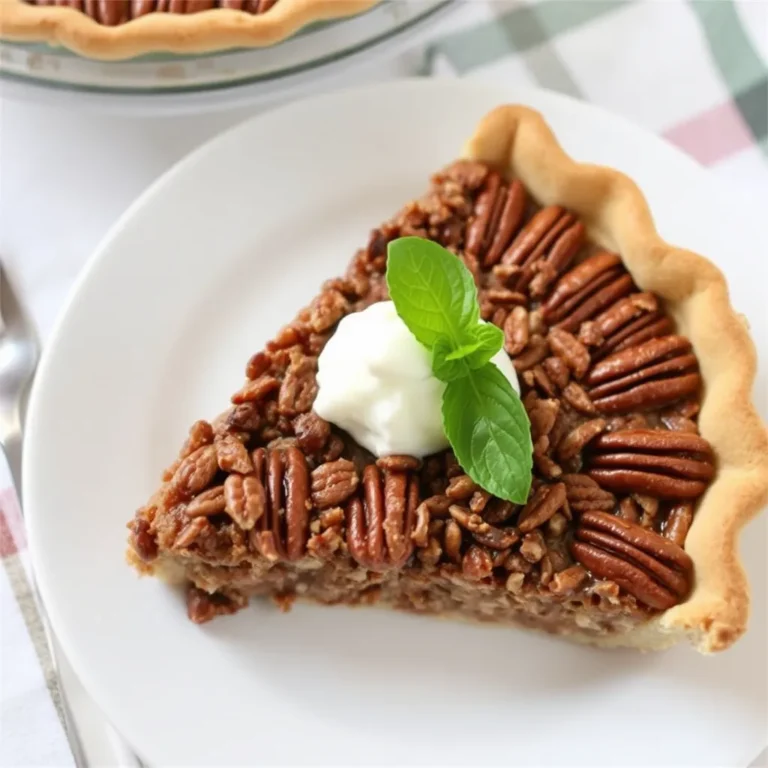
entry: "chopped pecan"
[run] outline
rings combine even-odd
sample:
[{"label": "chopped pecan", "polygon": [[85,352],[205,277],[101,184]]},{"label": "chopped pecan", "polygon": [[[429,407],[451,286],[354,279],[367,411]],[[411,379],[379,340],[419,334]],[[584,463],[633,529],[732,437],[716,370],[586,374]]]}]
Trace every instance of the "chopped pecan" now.
[{"label": "chopped pecan", "polygon": [[336,289],[326,289],[312,302],[309,326],[316,333],[321,333],[333,327],[350,309],[349,301]]},{"label": "chopped pecan", "polygon": [[223,488],[223,495],[225,503],[225,509],[234,522],[244,530],[251,530],[264,513],[266,508],[266,491],[261,481],[255,474],[243,476],[236,474],[231,474],[226,478]]},{"label": "chopped pecan", "polygon": [[252,471],[253,467],[248,451],[241,441],[230,435],[224,435],[216,440],[215,445],[218,465],[221,470],[229,473],[234,472],[242,474],[247,474]]},{"label": "chopped pecan", "polygon": [[462,572],[467,579],[475,581],[479,581],[487,578],[491,576],[493,571],[493,561],[489,552],[485,549],[476,545],[471,545],[462,559]]},{"label": "chopped pecan", "polygon": [[597,410],[589,395],[580,385],[572,381],[563,389],[562,395],[564,400],[576,410],[585,415],[592,415],[596,414]]},{"label": "chopped pecan", "polygon": [[473,537],[478,543],[495,550],[506,550],[513,546],[519,539],[519,533],[514,529],[501,529],[491,525],[483,520],[479,515],[470,513],[466,508],[453,504],[449,509],[452,519],[471,533]]},{"label": "chopped pecan", "polygon": [[261,351],[254,354],[249,360],[246,366],[246,376],[249,380],[253,380],[257,379],[267,372],[271,365],[271,357],[266,353]]},{"label": "chopped pecan", "polygon": [[416,522],[412,533],[411,538],[415,546],[422,548],[427,546],[429,539],[429,528],[431,520],[429,505],[425,501],[420,503],[416,510]]},{"label": "chopped pecan", "polygon": [[233,614],[246,606],[248,602],[247,598],[237,593],[229,595],[218,593],[211,594],[190,584],[188,588],[186,598],[188,618],[195,623],[202,624],[220,615]]},{"label": "chopped pecan", "polygon": [[454,501],[458,500],[463,501],[469,499],[478,489],[478,487],[469,475],[464,474],[456,476],[451,479],[445,494],[448,498]]},{"label": "chopped pecan", "polygon": [[559,444],[557,450],[558,457],[562,462],[576,457],[588,443],[605,430],[606,424],[605,420],[598,418],[584,422],[572,430]]},{"label": "chopped pecan", "polygon": [[359,482],[357,471],[353,462],[346,459],[338,459],[337,461],[326,463],[321,465],[311,472],[311,491],[313,504],[320,509],[339,505],[346,501],[357,489]]},{"label": "chopped pecan", "polygon": [[599,328],[595,322],[591,321],[586,321],[580,324],[578,335],[578,340],[587,347],[598,347],[604,343],[604,338]]},{"label": "chopped pecan", "polygon": [[177,468],[171,481],[172,487],[180,493],[190,496],[198,494],[209,485],[218,471],[217,454],[214,445],[204,445],[186,457]]},{"label": "chopped pecan", "polygon": [[255,432],[261,427],[261,417],[258,406],[253,402],[247,402],[235,406],[229,413],[227,417],[227,422],[228,426],[238,430],[243,430],[249,432]]},{"label": "chopped pecan", "polygon": [[503,327],[504,337],[504,346],[506,353],[512,357],[521,354],[527,345],[529,340],[528,313],[527,309],[522,306],[517,306],[512,309],[507,316]]},{"label": "chopped pecan", "polygon": [[681,547],[657,534],[636,524],[602,512],[585,512],[581,517],[575,540],[570,547],[575,559],[592,572],[597,578],[612,580],[643,603],[656,610],[666,610],[684,599],[689,593],[693,566],[690,558]]},{"label": "chopped pecan", "polygon": [[491,498],[491,494],[481,489],[474,493],[470,500],[469,505],[470,511],[475,514],[482,514],[485,508],[488,504]]},{"label": "chopped pecan", "polygon": [[140,558],[145,562],[150,562],[156,558],[158,553],[158,547],[156,542],[150,531],[150,525],[147,520],[137,517],[131,524],[131,543],[133,548]]},{"label": "chopped pecan", "polygon": [[703,493],[714,474],[709,443],[696,434],[661,430],[635,429],[602,434],[592,441],[589,475],[603,487],[613,491],[641,494],[647,494],[657,499],[687,499],[696,498]]},{"label": "chopped pecan", "polygon": [[569,368],[561,358],[552,356],[554,357],[547,357],[542,363],[543,369],[547,374],[551,382],[561,390],[565,388],[568,384],[570,379],[570,375]]},{"label": "chopped pecan", "polygon": [[550,591],[558,595],[566,595],[571,594],[577,590],[588,576],[586,571],[583,566],[577,564],[555,574],[549,585]]},{"label": "chopped pecan", "polygon": [[316,378],[317,358],[304,355],[298,351],[291,356],[291,362],[281,385],[278,398],[278,409],[281,414],[288,416],[293,416],[309,411],[315,399],[318,388]]},{"label": "chopped pecan", "polygon": [[247,381],[245,385],[236,393],[232,396],[231,401],[236,405],[248,402],[257,402],[262,400],[272,392],[280,388],[281,385],[278,379],[270,375],[263,375],[256,379]]},{"label": "chopped pecan", "polygon": [[173,544],[172,548],[176,550],[186,549],[190,546],[205,532],[214,530],[206,517],[195,517],[190,520],[180,531]]},{"label": "chopped pecan", "polygon": [[557,394],[555,386],[544,369],[542,365],[537,365],[523,373],[523,379],[529,387],[536,387],[546,396],[552,398]]},{"label": "chopped pecan", "polygon": [[196,496],[190,501],[185,510],[185,514],[189,517],[194,517],[203,516],[208,517],[223,512],[225,508],[224,486],[220,485],[209,489]]},{"label": "chopped pecan", "polygon": [[543,336],[537,334],[531,336],[526,347],[520,355],[516,356],[513,360],[514,367],[519,374],[542,362],[549,355],[549,349],[547,341]]},{"label": "chopped pecan", "polygon": [[540,531],[537,530],[526,533],[521,544],[519,551],[523,558],[530,563],[536,563],[540,561],[546,553],[547,549],[545,541]]},{"label": "chopped pecan", "polygon": [[630,497],[625,497],[620,501],[618,515],[622,518],[631,522],[637,522],[639,518],[639,511],[637,503]]},{"label": "chopped pecan", "polygon": [[499,524],[504,522],[510,518],[518,508],[518,507],[511,502],[493,497],[483,511],[483,517],[485,521],[491,524]]},{"label": "chopped pecan", "polygon": [[505,586],[508,591],[514,594],[518,594],[522,591],[525,579],[525,574],[518,572],[513,572],[506,578]]},{"label": "chopped pecan", "polygon": [[581,512],[588,510],[597,510],[608,511],[613,509],[616,503],[615,497],[609,492],[603,489],[591,478],[584,474],[564,474],[561,479],[566,488],[566,497],[571,509]]},{"label": "chopped pecan", "polygon": [[449,559],[457,563],[461,561],[461,549],[463,536],[461,527],[452,519],[446,522],[444,533],[444,546],[445,552]]},{"label": "chopped pecan", "polygon": [[555,399],[540,399],[536,398],[527,410],[531,426],[532,439],[535,441],[544,436],[548,436],[551,432],[555,424],[560,408],[560,402]]},{"label": "chopped pecan", "polygon": [[266,505],[251,534],[251,539],[259,552],[269,560],[298,560],[304,555],[309,530],[309,514],[311,507],[309,472],[305,458],[299,449],[295,446],[280,450],[257,449],[253,454],[254,474],[266,491]]},{"label": "chopped pecan", "polygon": [[664,526],[663,533],[664,537],[672,541],[679,546],[682,547],[693,519],[693,504],[690,502],[681,502],[674,505],[670,510]]},{"label": "chopped pecan", "polygon": [[563,360],[573,373],[576,379],[580,379],[584,376],[590,366],[590,354],[586,347],[574,336],[561,328],[554,327],[550,330],[548,336],[549,345],[555,355]]},{"label": "chopped pecan", "polygon": [[296,417],[293,423],[293,428],[298,441],[299,447],[305,452],[309,454],[315,454],[320,452],[328,441],[331,435],[331,431],[330,424],[319,416],[313,411],[303,413]]},{"label": "chopped pecan", "polygon": [[620,413],[635,410],[655,409],[671,403],[697,391],[701,382],[696,357],[690,351],[691,345],[688,339],[674,335],[654,339],[612,354],[595,364],[586,380],[590,387],[590,396],[600,413]]},{"label": "chopped pecan", "polygon": [[362,566],[377,571],[400,568],[409,558],[413,550],[413,542],[411,538],[415,524],[416,510],[419,504],[418,479],[407,472],[381,471],[374,463],[366,466],[363,472],[363,497],[355,496],[347,504],[347,546],[352,557]]},{"label": "chopped pecan", "polygon": [[567,498],[566,487],[564,483],[560,482],[550,486],[544,484],[538,488],[521,512],[518,521],[518,528],[522,533],[526,533],[544,524],[558,511],[567,507]]},{"label": "chopped pecan", "polygon": [[208,421],[200,420],[193,424],[189,431],[188,437],[178,457],[182,460],[194,453],[204,446],[213,443],[214,439],[214,431],[212,426]]},{"label": "chopped pecan", "polygon": [[320,559],[329,559],[334,553],[338,551],[342,544],[342,537],[337,527],[330,527],[319,533],[315,534],[310,537],[307,543],[307,553],[313,557]]}]

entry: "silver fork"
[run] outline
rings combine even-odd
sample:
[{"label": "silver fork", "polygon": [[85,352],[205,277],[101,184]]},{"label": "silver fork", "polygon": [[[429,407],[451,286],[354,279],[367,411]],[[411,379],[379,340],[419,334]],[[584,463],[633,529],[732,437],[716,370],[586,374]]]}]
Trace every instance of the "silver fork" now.
[{"label": "silver fork", "polygon": [[[35,372],[39,355],[39,348],[34,330],[25,316],[0,262],[0,444],[5,454],[20,505],[22,492],[21,475],[22,431],[29,389]],[[62,718],[75,762],[79,768],[86,765],[82,746],[63,687],[53,647],[54,642],[34,581],[30,586],[37,600],[50,654],[50,659],[41,658],[44,670],[47,666],[58,690],[53,697]]]}]

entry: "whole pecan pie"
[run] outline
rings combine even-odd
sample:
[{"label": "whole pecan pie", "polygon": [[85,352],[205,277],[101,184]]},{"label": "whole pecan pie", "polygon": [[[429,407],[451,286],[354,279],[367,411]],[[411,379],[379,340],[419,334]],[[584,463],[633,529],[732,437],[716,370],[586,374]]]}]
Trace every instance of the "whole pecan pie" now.
[{"label": "whole pecan pie", "polygon": [[353,15],[372,7],[379,0],[0,0],[0,38],[16,41],[45,42],[66,47],[84,56],[105,60],[124,59],[158,51],[185,54],[201,53],[236,47],[258,47],[271,45],[286,39],[308,23]]},{"label": "whole pecan pie", "polygon": [[[434,176],[428,192],[371,233],[367,246],[356,253],[345,276],[328,281],[313,302],[247,363],[245,385],[233,395],[231,407],[212,422],[198,420],[158,491],[130,522],[129,560],[140,570],[187,583],[187,614],[196,623],[239,610],[255,595],[269,595],[286,610],[297,597],[328,604],[376,604],[414,612],[533,627],[599,644],[658,649],[686,637],[703,653],[726,648],[745,631],[748,613],[748,587],[736,552],[739,529],[764,505],[768,491],[768,436],[750,401],[756,357],[743,320],[732,310],[722,273],[702,257],[668,245],[656,234],[646,202],[633,182],[614,170],[573,163],[564,153],[539,115],[523,107],[501,107],[484,118],[461,158]],[[317,359],[341,318],[387,298],[387,243],[406,235],[432,239],[457,254],[475,277],[482,318],[503,329],[504,347],[518,373],[533,444],[533,481],[527,503],[518,505],[490,495],[466,474],[449,449],[421,460],[408,455],[376,458],[314,412]]]}]

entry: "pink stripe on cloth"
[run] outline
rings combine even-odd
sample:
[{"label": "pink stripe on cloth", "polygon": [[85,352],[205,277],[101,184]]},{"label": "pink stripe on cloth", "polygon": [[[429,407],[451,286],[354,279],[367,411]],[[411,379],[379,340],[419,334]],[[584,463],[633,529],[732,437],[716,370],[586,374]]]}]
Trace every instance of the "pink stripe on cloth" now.
[{"label": "pink stripe on cloth", "polygon": [[0,491],[0,557],[5,557],[18,552],[26,548],[26,540],[22,517],[15,492],[11,487]]},{"label": "pink stripe on cloth", "polygon": [[728,101],[669,129],[664,134],[666,138],[705,165],[711,165],[750,146],[754,140],[749,128],[737,108],[732,101]]}]

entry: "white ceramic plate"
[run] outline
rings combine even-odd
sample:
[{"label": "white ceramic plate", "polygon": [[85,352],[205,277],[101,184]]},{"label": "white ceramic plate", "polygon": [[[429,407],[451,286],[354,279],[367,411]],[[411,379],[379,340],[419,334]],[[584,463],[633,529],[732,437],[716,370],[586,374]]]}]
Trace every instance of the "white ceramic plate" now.
[{"label": "white ceramic plate", "polygon": [[399,82],[309,100],[254,119],[197,151],[154,185],[119,221],[92,259],[52,339],[33,394],[26,451],[25,489],[31,546],[40,586],[56,632],[84,684],[131,743],[150,764],[325,764],[744,765],[764,746],[766,711],[766,574],[762,522],[751,527],[742,543],[756,593],[751,632],[730,652],[708,660],[683,647],[660,655],[596,651],[535,634],[449,623],[379,611],[298,607],[286,617],[263,604],[201,628],[188,622],[180,594],[151,579],[139,580],[123,561],[127,520],[152,490],[195,418],[216,415],[241,381],[244,361],[332,275],[338,273],[374,226],[423,189],[430,173],[455,157],[477,120],[498,102],[522,101],[542,110],[575,157],[612,164],[634,175],[647,192],[664,236],[715,258],[731,277],[735,304],[749,315],[760,347],[766,349],[763,257],[768,250],[763,221],[724,196],[692,161],[629,124],[577,102],[544,92],[482,87],[470,82]]}]

